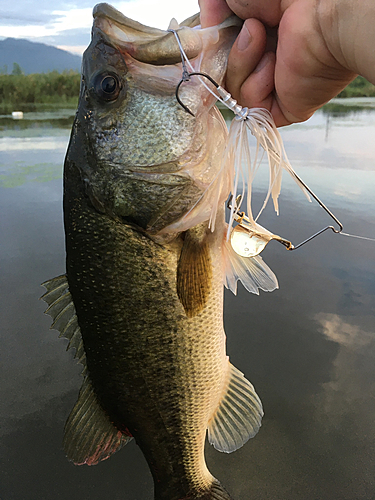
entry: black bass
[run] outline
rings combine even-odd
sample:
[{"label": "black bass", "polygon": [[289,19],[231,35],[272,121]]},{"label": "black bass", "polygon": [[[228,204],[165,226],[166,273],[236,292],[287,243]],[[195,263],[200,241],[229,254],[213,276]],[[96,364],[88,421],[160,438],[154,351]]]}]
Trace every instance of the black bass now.
[{"label": "black bass", "polygon": [[[194,117],[185,112],[175,99],[175,88],[182,75],[180,50],[173,33],[147,27],[127,18],[106,3],[95,6],[92,42],[84,54],[79,104],[66,157],[64,173],[64,217],[66,237],[66,274],[45,283],[47,311],[53,318],[53,324],[76,350],[76,355],[85,366],[83,387],[65,426],[64,447],[68,458],[77,464],[95,464],[107,458],[134,437],[149,465],[155,484],[155,500],[226,499],[230,497],[208,470],[204,458],[205,436],[219,451],[232,452],[256,434],[261,424],[262,405],[252,386],[227,359],[223,326],[223,282],[234,290],[239,278],[247,288],[276,288],[274,276],[260,258],[246,260],[232,252],[225,239],[224,203],[230,187],[224,182],[213,191],[227,133],[225,123],[214,105],[214,99],[200,81],[190,82],[181,89],[183,100],[194,113]],[[171,23],[195,69],[209,74],[219,82],[223,79],[229,50],[240,28],[240,21],[233,17],[216,27],[200,30],[198,15],[181,24]],[[214,203],[219,204],[214,232],[208,228],[208,220]]]}]

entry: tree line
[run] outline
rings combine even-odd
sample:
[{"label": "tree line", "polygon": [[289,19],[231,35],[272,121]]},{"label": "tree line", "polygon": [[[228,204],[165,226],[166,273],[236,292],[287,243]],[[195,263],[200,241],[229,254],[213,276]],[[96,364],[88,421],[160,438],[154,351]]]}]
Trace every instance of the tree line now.
[{"label": "tree line", "polygon": [[342,98],[351,97],[375,97],[375,85],[372,84],[363,77],[359,76],[354,80],[337,96]]},{"label": "tree line", "polygon": [[[80,74],[73,70],[61,72],[55,71],[46,73],[25,75],[19,65],[15,63],[11,74],[6,74],[0,70],[0,107],[5,108],[9,106],[19,106],[23,104],[58,104],[75,107],[77,104],[80,85]],[[375,97],[375,86],[370,83],[362,77],[360,75],[340,93],[338,97]]]},{"label": "tree line", "polygon": [[4,73],[0,74],[0,105],[5,106],[10,104],[15,105],[41,103],[70,105],[74,106],[77,104],[80,85],[80,74],[73,70],[61,72],[53,71],[47,73],[33,74],[25,75],[19,65],[14,64],[12,73],[8,75]]}]

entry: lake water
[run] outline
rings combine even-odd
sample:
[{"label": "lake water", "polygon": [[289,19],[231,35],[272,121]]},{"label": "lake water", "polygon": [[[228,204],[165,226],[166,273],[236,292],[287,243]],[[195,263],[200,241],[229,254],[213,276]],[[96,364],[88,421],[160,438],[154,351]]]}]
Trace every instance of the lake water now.
[{"label": "lake water", "polygon": [[[237,500],[373,500],[375,496],[375,243],[336,235],[330,230],[295,252],[288,252],[276,242],[271,242],[262,256],[278,277],[280,290],[251,296],[239,285],[238,295],[225,294],[225,324],[229,354],[233,363],[253,382],[264,404],[265,418],[259,434],[238,451],[229,455],[219,453],[207,444],[206,456],[210,470]],[[64,272],[64,240],[62,218],[62,165],[72,122],[72,112],[62,111],[58,113],[27,113],[23,122],[0,116],[1,323],[0,404],[0,500],[152,500],[153,484],[147,465],[134,442],[108,460],[94,467],[76,467],[67,461],[61,447],[64,423],[76,399],[81,382],[80,369],[56,331],[49,330],[50,318],[44,315],[45,304],[37,300],[43,291],[39,283]],[[317,112],[308,122],[283,129],[282,133],[289,158],[298,173],[344,224],[344,231],[375,238],[375,100],[368,100],[357,105]],[[296,244],[332,222],[316,203],[309,203],[291,180],[284,176],[279,218],[269,206],[259,223]],[[263,189],[265,181],[262,177],[257,189]]]}]

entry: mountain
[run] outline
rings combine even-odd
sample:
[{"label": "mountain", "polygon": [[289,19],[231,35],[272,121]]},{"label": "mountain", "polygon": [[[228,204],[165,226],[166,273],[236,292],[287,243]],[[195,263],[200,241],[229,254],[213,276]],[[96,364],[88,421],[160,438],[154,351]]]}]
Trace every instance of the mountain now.
[{"label": "mountain", "polygon": [[6,65],[8,74],[12,72],[13,68],[13,63],[18,63],[25,74],[34,73],[39,73],[48,72],[54,70],[60,71],[72,69],[79,71],[81,66],[81,57],[55,47],[41,43],[31,42],[24,39],[7,38],[0,41],[0,71],[4,71]]}]

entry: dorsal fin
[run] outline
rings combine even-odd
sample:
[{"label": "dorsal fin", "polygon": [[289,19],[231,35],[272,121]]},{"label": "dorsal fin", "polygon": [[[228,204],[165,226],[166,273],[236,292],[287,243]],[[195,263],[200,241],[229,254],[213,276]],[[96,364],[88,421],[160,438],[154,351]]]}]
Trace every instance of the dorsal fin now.
[{"label": "dorsal fin", "polygon": [[[93,390],[88,376],[86,376],[79,394],[78,400],[69,416],[65,426],[64,443],[64,448],[68,458],[77,464],[84,464],[93,465],[109,457],[127,443],[131,438],[120,431],[113,425],[99,403]],[[62,275],[41,284],[48,290],[41,298],[49,305],[45,312],[54,319],[50,329],[56,329],[60,332],[60,336],[69,339],[67,350],[74,346],[76,350],[75,356],[86,368],[86,360],[82,338],[73,301],[69,289],[66,275]]]},{"label": "dorsal fin", "polygon": [[185,232],[185,236],[177,270],[177,293],[188,317],[192,317],[199,313],[205,306],[211,289],[212,273],[212,266],[209,246],[207,242],[207,224],[200,224]]},{"label": "dorsal fin", "polygon": [[68,459],[73,461],[77,465],[87,464],[88,465],[94,465],[101,461],[106,459],[125,445],[133,438],[118,430],[110,421],[107,415],[101,407],[93,390],[90,381],[87,376],[84,381],[77,401],[65,424],[63,445]]},{"label": "dorsal fin", "polygon": [[169,24],[168,29],[169,30],[177,30],[181,27],[180,26],[176,19],[174,18],[172,18]]},{"label": "dorsal fin", "polygon": [[252,385],[236,367],[229,363],[228,380],[225,391],[217,409],[209,423],[208,430],[208,440],[217,450],[229,453],[234,451],[239,448],[251,438],[255,436],[261,425],[261,421],[263,414],[262,404]]},{"label": "dorsal fin", "polygon": [[45,313],[51,316],[53,320],[50,328],[58,330],[60,333],[59,337],[66,337],[69,341],[67,351],[73,346],[76,350],[75,356],[86,368],[86,361],[82,338],[77,318],[76,312],[70,292],[66,275],[61,275],[41,284],[48,290],[41,298],[49,305]]}]

